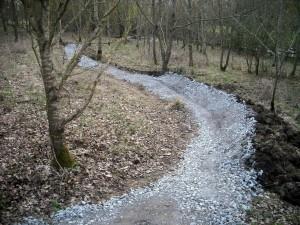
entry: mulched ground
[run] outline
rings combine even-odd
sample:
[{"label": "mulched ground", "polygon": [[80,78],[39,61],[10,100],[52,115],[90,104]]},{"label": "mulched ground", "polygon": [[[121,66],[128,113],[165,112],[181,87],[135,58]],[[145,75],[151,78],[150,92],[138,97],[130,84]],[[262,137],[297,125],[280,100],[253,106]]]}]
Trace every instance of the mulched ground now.
[{"label": "mulched ground", "polygon": [[[69,148],[77,160],[77,166],[73,169],[64,171],[59,173],[50,166],[51,158],[51,151],[47,131],[46,113],[44,109],[45,100],[37,66],[27,41],[23,41],[16,45],[7,40],[2,40],[0,47],[0,62],[2,70],[0,76],[0,224],[9,224],[27,215],[48,216],[53,212],[64,207],[81,201],[90,202],[98,202],[108,198],[113,195],[121,194],[136,186],[143,186],[153,181],[172,168],[180,160],[181,154],[197,128],[192,122],[185,110],[177,110],[173,107],[175,103],[163,101],[148,93],[139,86],[133,86],[104,75],[92,101],[89,107],[81,117],[67,126],[66,137]],[[86,95],[86,90],[94,75],[89,71],[79,76],[74,77],[69,83],[66,90],[66,112],[80,103]],[[77,94],[69,93],[75,90]]]}]

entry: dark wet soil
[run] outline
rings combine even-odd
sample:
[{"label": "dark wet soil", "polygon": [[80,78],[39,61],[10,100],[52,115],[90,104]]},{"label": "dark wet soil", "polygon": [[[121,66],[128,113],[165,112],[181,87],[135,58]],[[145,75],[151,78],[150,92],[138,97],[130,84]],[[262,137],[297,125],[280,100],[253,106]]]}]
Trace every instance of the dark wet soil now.
[{"label": "dark wet soil", "polygon": [[[255,118],[257,122],[256,127],[256,135],[253,141],[256,152],[252,159],[247,162],[252,166],[259,171],[263,170],[263,174],[258,179],[265,188],[278,194],[283,199],[293,204],[300,205],[300,132],[285,121],[280,116],[261,105],[256,104],[249,100],[246,101],[248,106],[252,108],[256,113]],[[231,86],[218,85],[216,88],[229,92],[233,92],[234,88]],[[236,97],[242,101],[242,99],[238,96]]]}]

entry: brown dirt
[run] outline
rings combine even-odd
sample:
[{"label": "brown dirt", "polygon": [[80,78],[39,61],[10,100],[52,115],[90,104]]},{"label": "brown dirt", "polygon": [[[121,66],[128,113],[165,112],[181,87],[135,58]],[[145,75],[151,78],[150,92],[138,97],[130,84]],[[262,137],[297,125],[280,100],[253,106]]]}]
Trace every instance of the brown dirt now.
[{"label": "brown dirt", "polygon": [[247,213],[247,218],[246,222],[252,225],[300,225],[300,207],[296,207],[293,205],[281,200],[276,194],[267,192],[262,196],[256,197],[252,202],[252,208]]},{"label": "brown dirt", "polygon": [[264,107],[263,105],[257,104],[250,100],[245,100],[236,93],[236,85],[232,84],[217,84],[215,88],[234,94],[239,101],[244,102],[255,112],[256,126],[256,135],[253,141],[255,150],[255,155],[247,161],[247,166],[253,167],[258,171],[264,170],[263,174],[259,177],[259,181],[265,189],[266,193],[262,196],[254,198],[251,209],[247,215],[247,223],[255,225],[261,224],[266,225],[282,224],[289,225],[298,225],[300,222],[300,149],[300,131],[277,114],[272,112]]},{"label": "brown dirt", "polygon": [[[263,170],[263,174],[259,178],[259,180],[267,190],[275,192],[283,199],[293,204],[300,205],[300,132],[292,126],[277,114],[272,112],[261,105],[253,103],[251,100],[246,100],[247,105],[253,109],[256,113],[255,118],[257,122],[256,125],[256,135],[254,139],[254,146],[256,150],[255,154],[252,159],[250,159],[248,163],[255,167],[258,171]],[[234,93],[234,85],[217,85],[216,87],[230,93]],[[242,97],[236,96],[241,101],[242,101]]]},{"label": "brown dirt", "polygon": [[264,172],[260,179],[260,180],[265,187],[279,194],[283,199],[295,204],[300,205],[300,132],[295,130],[281,118],[277,115],[267,110],[263,106],[257,105],[252,105],[252,107],[257,113],[256,118],[257,122],[256,127],[256,135],[254,141],[254,146],[256,150],[255,159],[255,167],[259,170],[263,170]]},{"label": "brown dirt", "polygon": [[[176,164],[196,128],[185,110],[173,110],[172,103],[161,100],[157,97],[149,94],[139,86],[133,86],[105,75],[102,77],[100,86],[96,90],[95,96],[89,107],[81,117],[68,125],[66,132],[66,137],[68,145],[77,162],[77,166],[71,170],[66,170],[60,173],[50,167],[51,159],[51,151],[48,138],[44,96],[41,79],[38,74],[38,69],[27,40],[22,41],[16,46],[8,40],[1,40],[0,51],[0,61],[2,72],[0,76],[0,191],[0,224],[7,224],[17,220],[21,217],[31,215],[47,217],[51,213],[59,209],[80,201],[91,202],[99,202],[112,196],[121,194],[136,186],[142,186],[152,182]],[[87,89],[95,74],[90,71],[85,72],[78,69],[81,76],[75,76],[69,82],[66,92],[66,113],[82,102],[83,98],[87,95]],[[71,93],[75,89],[77,94]]]}]

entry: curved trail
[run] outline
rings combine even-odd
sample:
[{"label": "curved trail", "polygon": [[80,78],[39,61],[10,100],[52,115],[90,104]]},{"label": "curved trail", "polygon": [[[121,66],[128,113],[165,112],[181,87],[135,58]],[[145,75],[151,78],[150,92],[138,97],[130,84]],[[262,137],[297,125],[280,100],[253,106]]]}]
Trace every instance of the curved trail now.
[{"label": "curved trail", "polygon": [[[233,96],[200,83],[194,82],[182,76],[175,74],[166,74],[160,77],[154,77],[122,71],[113,67],[108,67],[107,72],[116,78],[143,85],[148,90],[164,99],[178,98],[183,101],[194,117],[200,128],[199,135],[194,138],[184,153],[184,157],[176,170],[167,174],[149,187],[133,190],[129,193],[97,205],[82,204],[71,207],[57,213],[53,217],[53,224],[130,225],[175,225],[244,224],[245,212],[251,205],[251,199],[260,189],[256,181],[257,174],[252,170],[245,170],[244,161],[254,150],[251,143],[254,132],[255,121],[251,113],[244,104],[238,103]],[[97,62],[85,57],[81,60],[80,65],[85,67],[98,66]],[[65,52],[70,56],[74,51],[75,45],[68,45]]]}]

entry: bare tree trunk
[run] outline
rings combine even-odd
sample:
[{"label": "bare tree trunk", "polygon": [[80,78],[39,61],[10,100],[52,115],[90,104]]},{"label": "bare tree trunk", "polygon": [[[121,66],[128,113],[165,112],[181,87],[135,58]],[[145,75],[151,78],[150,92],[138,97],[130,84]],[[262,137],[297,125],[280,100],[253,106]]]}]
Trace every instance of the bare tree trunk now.
[{"label": "bare tree trunk", "polygon": [[275,112],[275,99],[278,83],[279,78],[280,76],[280,72],[281,72],[279,68],[279,56],[276,56],[276,61],[275,59],[276,67],[276,72],[274,84],[273,89],[271,103],[270,102],[271,108],[269,109],[273,112]]},{"label": "bare tree trunk", "polygon": [[[205,31],[205,23],[202,19],[201,22],[201,31],[202,47],[202,53],[205,57],[206,61],[206,65],[210,64],[209,63],[209,61],[207,53],[207,43]],[[202,10],[202,15],[204,14],[204,10]],[[203,17],[205,17],[204,15]]]},{"label": "bare tree trunk", "polygon": [[196,50],[199,51],[200,51],[200,29],[198,25],[197,27],[197,33],[196,46]]},{"label": "bare tree trunk", "polygon": [[[97,49],[96,60],[102,60],[102,34],[100,31],[97,38]],[[94,15],[96,20],[99,27],[99,29],[101,29],[100,18],[99,11],[100,13],[100,7],[99,9],[100,2],[97,1],[99,0],[95,0],[94,3]]]},{"label": "bare tree trunk", "polygon": [[[107,17],[106,22],[107,20],[106,24],[105,29],[106,27],[106,35],[109,37],[111,37],[111,28],[110,17]],[[105,0],[105,4],[106,3],[110,2],[110,0]]]},{"label": "bare tree trunk", "polygon": [[102,60],[102,53],[103,55],[102,50],[102,36],[101,32],[100,32],[97,39],[98,39],[97,44],[97,53],[96,60],[100,60],[98,61]]},{"label": "bare tree trunk", "polygon": [[151,49],[151,40],[152,32],[150,33],[151,32],[147,32],[147,37],[148,51],[148,55],[150,53]]},{"label": "bare tree trunk", "polygon": [[255,74],[258,75],[259,75],[259,71],[260,61],[260,57],[257,55],[258,53],[255,55]]},{"label": "bare tree trunk", "polygon": [[156,38],[157,28],[157,24],[155,12],[155,0],[152,0],[152,17],[154,24],[152,36],[153,40],[152,39],[153,45],[153,50],[152,48],[153,56],[153,61],[156,66],[158,64],[156,50]]},{"label": "bare tree trunk", "polygon": [[[296,74],[298,63],[300,59],[300,38],[298,35],[296,41],[296,46],[295,58],[294,59],[292,71],[290,72],[290,76],[293,77],[296,75]],[[299,23],[300,25],[300,22]]]},{"label": "bare tree trunk", "polygon": [[64,144],[64,126],[62,122],[62,118],[60,110],[58,83],[55,76],[53,69],[53,64],[51,59],[50,46],[46,41],[41,41],[40,39],[39,43],[41,62],[41,73],[43,80],[45,89],[46,97],[46,101],[47,115],[49,127],[49,132],[52,148],[55,154],[54,165],[57,167],[72,167],[75,162],[68,149]]},{"label": "bare tree trunk", "polygon": [[63,46],[64,44],[62,37],[62,22],[60,19],[59,24],[59,44]]},{"label": "bare tree trunk", "polygon": [[[76,29],[78,41],[81,42],[82,40],[81,33],[82,17],[80,13],[78,20],[76,18],[75,23]],[[76,11],[74,10],[77,10],[73,7],[75,7],[75,2],[71,1],[72,3],[72,11],[74,19],[76,16]]]},{"label": "bare tree trunk", "polygon": [[216,40],[215,40],[217,36],[216,35],[216,31],[217,27],[215,23],[213,23],[212,28],[212,34],[214,35],[211,35],[215,38],[213,40],[209,40],[211,41],[209,42],[212,50],[216,49],[215,48],[216,43],[217,44]]},{"label": "bare tree trunk", "polygon": [[[60,20],[66,12],[69,0],[61,1],[58,9],[55,1],[41,1],[25,0],[22,2],[30,23],[32,36],[37,42],[39,49],[39,54],[36,54],[35,48],[33,47],[40,69],[46,97],[46,104],[47,116],[49,127],[49,134],[54,155],[54,165],[60,168],[71,167],[76,163],[65,144],[64,133],[65,125],[81,115],[91,101],[101,74],[101,71],[93,83],[89,96],[82,105],[69,115],[62,112],[63,108],[63,97],[61,93],[67,81],[70,77],[80,58],[92,41],[96,39],[101,30],[99,24],[96,28],[89,36],[79,48],[79,49],[62,69],[55,67],[52,57],[53,57],[53,50],[52,46],[55,42],[55,38]],[[120,0],[105,14],[103,14],[108,16],[117,6],[120,2]]]},{"label": "bare tree trunk", "polygon": [[18,42],[19,37],[18,36],[18,21],[16,9],[15,2],[15,0],[11,0],[11,6],[12,12],[13,22],[14,20],[13,26],[15,39],[13,40],[16,42]]},{"label": "bare tree trunk", "polygon": [[247,67],[247,71],[250,75],[252,72],[252,68],[253,58],[252,54],[250,54],[246,53],[246,58],[245,56],[246,59]]},{"label": "bare tree trunk", "polygon": [[281,56],[280,50],[282,39],[282,23],[283,11],[283,7],[284,3],[283,0],[278,0],[279,4],[279,8],[277,24],[276,39],[275,58],[276,76],[275,78],[273,90],[272,97],[270,105],[271,108],[269,109],[273,112],[275,112],[275,100],[278,83],[279,78],[281,74],[283,62],[284,62],[284,56]]},{"label": "bare tree trunk", "polygon": [[[188,29],[188,43],[189,59],[189,66],[192,67],[193,65],[193,50],[192,43],[193,45],[192,40],[193,42],[192,33],[192,26],[189,26]],[[192,5],[191,0],[188,0],[188,11],[190,16],[192,16]]]},{"label": "bare tree trunk", "polygon": [[293,64],[293,68],[290,74],[291,77],[295,77],[295,76],[297,69],[299,59],[299,57],[300,59],[298,50],[297,48],[296,53]]},{"label": "bare tree trunk", "polygon": [[[290,74],[291,77],[295,77],[297,69],[298,64],[300,60],[300,38],[299,34],[298,34],[295,41],[296,54],[294,60],[293,64],[293,68]],[[297,14],[297,18],[298,18],[297,22],[297,26],[300,27],[300,4],[298,3],[296,4]]]},{"label": "bare tree trunk", "polygon": [[230,47],[228,51],[227,50],[227,55],[226,60],[224,66],[223,64],[225,51],[224,40],[224,27],[222,16],[222,5],[221,0],[218,0],[219,12],[219,21],[220,35],[219,39],[220,38],[221,51],[220,60],[220,70],[223,72],[225,72],[227,68],[229,60],[231,49],[231,45]]},{"label": "bare tree trunk", "polygon": [[231,52],[232,48],[231,46],[230,46],[227,52],[227,54],[225,64],[223,64],[225,51],[225,48],[222,48],[221,51],[220,64],[220,68],[222,72],[225,72],[228,66]]},{"label": "bare tree trunk", "polygon": [[183,35],[182,42],[182,47],[181,48],[185,50],[186,45],[186,41],[184,36]]},{"label": "bare tree trunk", "polygon": [[137,19],[136,30],[136,48],[138,48],[139,50],[140,45],[139,45],[141,33],[141,15],[139,15]]},{"label": "bare tree trunk", "polygon": [[7,33],[7,27],[5,18],[4,13],[1,13],[1,17],[3,29],[4,32]]},{"label": "bare tree trunk", "polygon": [[[175,16],[176,10],[176,4],[177,0],[172,0],[171,12],[171,16],[170,21],[166,30],[166,34],[164,35],[165,37],[163,42],[163,39],[163,34],[161,34],[160,43],[162,59],[163,63],[162,64],[162,71],[164,72],[168,70],[168,66],[172,50],[174,37],[174,28],[176,20],[176,14]],[[163,43],[164,42],[166,44],[165,49]],[[160,6],[161,4],[161,0],[160,1]]]},{"label": "bare tree trunk", "polygon": [[4,32],[7,33],[7,22],[6,18],[5,13],[6,4],[4,0],[0,0],[0,10],[2,23],[3,29]]}]

